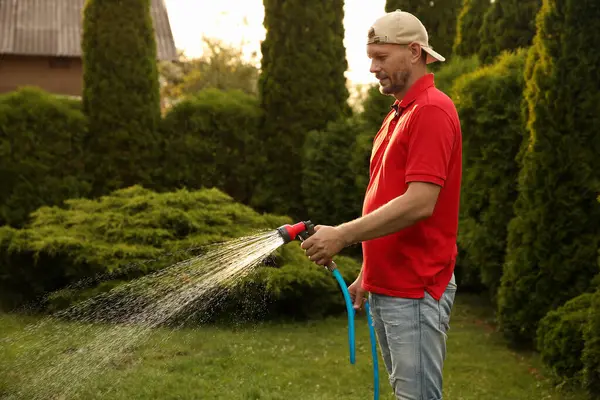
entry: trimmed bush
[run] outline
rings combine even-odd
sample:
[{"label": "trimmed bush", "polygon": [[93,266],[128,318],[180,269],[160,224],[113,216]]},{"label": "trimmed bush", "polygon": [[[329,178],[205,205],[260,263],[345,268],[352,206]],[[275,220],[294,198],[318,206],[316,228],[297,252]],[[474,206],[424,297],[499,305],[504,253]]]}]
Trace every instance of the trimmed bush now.
[{"label": "trimmed bush", "polygon": [[94,178],[93,195],[100,195],[112,190],[137,184],[151,184],[159,150],[156,133],[161,116],[156,45],[152,19],[150,12],[150,0],[87,0],[84,7],[82,44],[83,54],[83,106],[85,114],[89,117],[90,135],[87,150],[90,155],[90,173]]},{"label": "trimmed bush", "polygon": [[263,144],[259,139],[259,125],[262,114],[256,98],[237,90],[231,91],[223,91],[215,89],[206,89],[191,97],[186,98],[173,107],[164,118],[161,127],[161,135],[164,141],[164,157],[161,177],[162,187],[168,190],[180,188],[196,189],[216,187],[238,201],[248,205],[257,179],[258,169],[257,161],[264,150]]},{"label": "trimmed bush", "polygon": [[593,296],[590,309],[589,320],[584,331],[584,339],[585,343],[582,360],[584,367],[584,375],[583,380],[584,386],[590,398],[594,400],[600,399],[600,290],[597,290]]},{"label": "trimmed bush", "polygon": [[16,227],[20,227],[27,222],[29,213],[44,205],[59,205],[63,200],[73,197],[85,196],[90,190],[84,175],[85,161],[84,142],[87,131],[87,124],[78,101],[57,97],[34,88],[24,88],[17,91],[0,96],[0,225],[7,224]]},{"label": "trimmed bush", "polygon": [[[496,292],[501,280],[508,224],[513,216],[512,208],[517,195],[517,181],[519,167],[515,159],[524,137],[525,126],[521,116],[521,106],[523,102],[525,51],[504,54],[497,63],[460,77],[454,87],[453,95],[463,128],[463,160],[464,170],[462,188],[460,225],[458,243],[463,252],[460,263],[461,275],[471,281],[479,277],[483,286],[489,289],[491,299],[495,300]],[[477,286],[477,281],[468,284]]]},{"label": "trimmed bush", "polygon": [[[538,16],[538,29],[528,66],[525,96],[528,107],[528,137],[518,158],[522,164],[518,185],[519,194],[515,204],[515,216],[509,225],[507,251],[499,297],[498,314],[501,327],[508,337],[516,342],[528,343],[534,340],[538,322],[550,310],[589,290],[593,278],[598,274],[597,252],[600,244],[600,210],[596,198],[600,190],[600,119],[598,115],[600,92],[589,88],[600,87],[600,77],[591,66],[600,64],[600,51],[594,51],[600,44],[600,8],[595,0],[545,0]],[[575,55],[571,49],[584,47],[588,50]]]},{"label": "trimmed bush", "polygon": [[[215,188],[193,191],[182,190],[159,194],[137,186],[114,192],[97,200],[69,200],[65,208],[44,207],[33,213],[33,222],[25,229],[0,228],[0,291],[4,301],[14,305],[50,294],[42,305],[55,311],[89,298],[86,311],[94,312],[94,304],[99,303],[108,290],[123,290],[127,296],[130,289],[123,284],[204,253],[206,246],[245,236],[257,231],[274,229],[283,224],[291,222],[285,217],[258,214]],[[292,315],[303,317],[300,305],[304,301],[315,314],[343,307],[343,299],[335,298],[336,282],[331,280],[328,272],[308,260],[296,241],[275,252],[265,265],[230,289],[225,298],[213,310],[215,318],[242,305],[247,312],[268,307],[280,313],[285,308]],[[358,274],[359,266],[351,260],[341,257],[338,261],[348,279]],[[186,276],[170,275],[162,279],[166,286],[149,288],[156,292],[168,289]],[[289,310],[281,304],[296,304],[300,309]],[[335,301],[335,303],[317,305],[321,301]],[[262,271],[276,267],[282,271]],[[144,285],[137,285],[130,290],[139,290]],[[190,317],[184,313],[180,317]]]},{"label": "trimmed bush", "polygon": [[581,358],[584,346],[584,329],[588,322],[593,293],[585,293],[570,300],[558,309],[550,311],[540,322],[537,332],[537,347],[544,363],[550,367],[556,377],[578,386],[583,364]]},{"label": "trimmed bush", "polygon": [[267,34],[261,46],[262,53],[261,72],[259,80],[259,95],[261,107],[264,111],[264,121],[260,131],[265,151],[261,156],[261,165],[265,166],[251,204],[259,210],[301,218],[305,215],[302,202],[298,200],[302,182],[302,154],[305,137],[309,131],[325,129],[327,123],[349,115],[351,111],[348,101],[349,94],[346,84],[345,74],[347,63],[343,42],[344,36],[343,20],[344,16],[343,0],[332,0],[324,2],[320,0],[288,0],[284,2],[277,0],[264,0],[265,13],[264,24]]}]

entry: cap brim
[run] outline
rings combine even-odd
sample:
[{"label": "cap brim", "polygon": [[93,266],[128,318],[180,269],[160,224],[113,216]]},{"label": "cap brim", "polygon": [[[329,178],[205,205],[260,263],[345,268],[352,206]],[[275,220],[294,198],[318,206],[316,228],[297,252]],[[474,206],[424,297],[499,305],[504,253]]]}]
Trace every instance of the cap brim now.
[{"label": "cap brim", "polygon": [[443,62],[447,59],[441,55],[432,49],[433,48],[422,46],[422,50],[428,53],[427,61],[427,65],[428,64],[438,61]]}]

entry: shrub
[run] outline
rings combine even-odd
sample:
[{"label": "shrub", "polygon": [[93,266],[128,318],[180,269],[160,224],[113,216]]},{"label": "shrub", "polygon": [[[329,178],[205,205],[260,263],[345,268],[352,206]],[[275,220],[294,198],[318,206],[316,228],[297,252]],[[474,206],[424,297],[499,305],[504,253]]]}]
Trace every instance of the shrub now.
[{"label": "shrub", "polygon": [[600,399],[600,290],[597,290],[592,298],[590,311],[589,320],[584,329],[584,337],[585,345],[583,351],[582,361],[584,366],[584,373],[583,380],[584,386],[591,399],[596,400]]},{"label": "shrub", "polygon": [[545,364],[549,366],[556,376],[564,380],[578,385],[583,366],[581,358],[584,346],[584,328],[587,324],[589,317],[592,297],[592,293],[585,293],[568,301],[558,309],[549,311],[540,321],[537,332],[537,347]]},{"label": "shrub", "polygon": [[[56,311],[83,300],[90,300],[77,312],[97,312],[95,306],[108,296],[118,299],[121,294],[135,294],[143,298],[176,287],[185,276],[171,272],[155,280],[143,278],[151,273],[164,271],[166,267],[204,253],[209,245],[220,243],[259,231],[273,229],[290,221],[285,217],[258,214],[215,188],[193,191],[181,190],[170,193],[158,193],[136,186],[114,192],[97,200],[68,200],[65,208],[43,207],[34,213],[31,225],[24,229],[0,228],[0,256],[2,268],[0,272],[0,292],[5,301],[14,304],[39,298],[55,290],[41,305]],[[302,296],[311,295],[315,301],[343,301],[330,296],[335,290],[335,283],[329,279],[323,281],[325,270],[308,261],[296,241],[278,251],[255,273],[233,286],[226,282],[223,288],[228,290],[226,297],[212,310],[233,310],[245,301],[245,310],[260,309],[258,302],[271,297],[275,311],[283,302],[317,304]],[[344,265],[346,276],[352,271],[358,272],[359,266],[351,260],[340,259],[340,266]],[[322,311],[337,307],[335,303],[322,305]],[[141,278],[140,284],[129,286],[123,284]],[[277,266],[281,271],[262,271]],[[190,317],[184,313],[180,317],[184,319]],[[160,280],[164,285],[153,286]]]},{"label": "shrub", "polygon": [[240,91],[223,91],[215,89],[206,89],[191,97],[186,98],[173,107],[164,118],[161,127],[161,135],[164,141],[164,154],[161,178],[163,188],[169,190],[185,187],[191,189],[209,188],[215,187],[233,197],[237,201],[248,205],[258,174],[257,160],[264,149],[259,138],[259,125],[262,114],[255,98]]},{"label": "shrub", "polygon": [[[594,0],[545,0],[538,16],[538,33],[535,38],[532,56],[528,58],[528,66],[525,96],[528,106],[528,138],[518,158],[522,164],[518,185],[518,197],[515,203],[515,216],[509,225],[507,251],[499,297],[499,322],[507,336],[516,341],[530,342],[534,338],[538,322],[548,311],[589,290],[591,279],[598,274],[597,252],[600,242],[600,209],[595,198],[600,191],[600,145],[598,109],[600,92],[588,89],[600,86],[600,76],[589,66],[600,64],[600,52],[594,50],[594,46],[600,46],[600,30],[597,23],[600,19],[600,9]],[[570,49],[586,46],[588,51],[575,56]]]},{"label": "shrub", "polygon": [[83,52],[83,106],[85,114],[89,117],[90,135],[87,149],[91,157],[90,172],[94,177],[93,193],[98,196],[114,189],[139,184],[151,184],[153,167],[157,159],[158,152],[156,132],[161,117],[156,44],[150,9],[150,0],[87,0],[84,8],[82,46]]},{"label": "shrub", "polygon": [[17,91],[0,96],[0,223],[19,227],[26,223],[30,212],[44,205],[57,205],[67,198],[83,196],[89,192],[89,186],[84,176],[85,154],[83,147],[87,128],[86,120],[80,109],[77,101],[56,97],[34,88],[24,88]]},{"label": "shrub", "polygon": [[464,169],[461,200],[460,231],[458,243],[463,252],[460,263],[464,275],[479,276],[484,287],[488,288],[493,301],[500,282],[506,243],[507,227],[513,215],[512,207],[517,195],[516,184],[519,168],[515,159],[524,136],[525,127],[521,115],[522,94],[524,87],[523,77],[526,51],[504,54],[494,65],[479,69],[458,79],[453,92],[463,131],[463,163]]},{"label": "shrub", "polygon": [[343,42],[344,38],[343,18],[344,18],[343,0],[322,1],[318,0],[290,0],[283,2],[276,0],[266,0],[264,24],[267,34],[261,46],[262,53],[261,72],[259,83],[259,95],[261,107],[264,111],[264,122],[260,130],[265,152],[261,156],[261,163],[265,168],[261,175],[252,203],[258,210],[299,217],[305,214],[301,203],[296,201],[301,190],[302,174],[302,150],[306,134],[311,131],[324,129],[327,123],[349,115],[351,110],[347,101],[349,96],[345,76],[347,64]]}]

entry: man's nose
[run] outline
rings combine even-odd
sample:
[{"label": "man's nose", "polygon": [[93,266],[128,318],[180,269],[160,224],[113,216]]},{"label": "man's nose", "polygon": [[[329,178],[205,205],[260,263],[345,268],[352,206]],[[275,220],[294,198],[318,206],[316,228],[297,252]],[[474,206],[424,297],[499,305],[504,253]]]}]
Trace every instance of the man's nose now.
[{"label": "man's nose", "polygon": [[379,64],[374,61],[371,62],[370,71],[372,73],[376,73],[380,71],[381,69],[379,65]]}]

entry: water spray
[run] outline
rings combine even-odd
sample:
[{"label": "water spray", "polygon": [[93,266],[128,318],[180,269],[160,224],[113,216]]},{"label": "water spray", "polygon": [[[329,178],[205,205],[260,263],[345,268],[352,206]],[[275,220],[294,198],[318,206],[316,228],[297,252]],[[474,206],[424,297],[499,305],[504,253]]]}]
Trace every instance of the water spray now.
[{"label": "water spray", "polygon": [[[337,280],[344,297],[347,311],[348,321],[348,330],[349,352],[350,363],[355,365],[355,330],[354,323],[355,313],[348,289],[346,284],[334,261],[332,261],[324,267],[329,270]],[[277,231],[283,239],[285,244],[289,243],[297,239],[302,242],[307,239],[315,233],[314,224],[309,220],[296,223],[293,225],[286,224],[279,227]],[[372,353],[374,380],[374,400],[379,399],[379,386],[378,363],[376,339],[373,323],[370,313],[369,304],[366,300],[365,307],[368,322]]]}]

